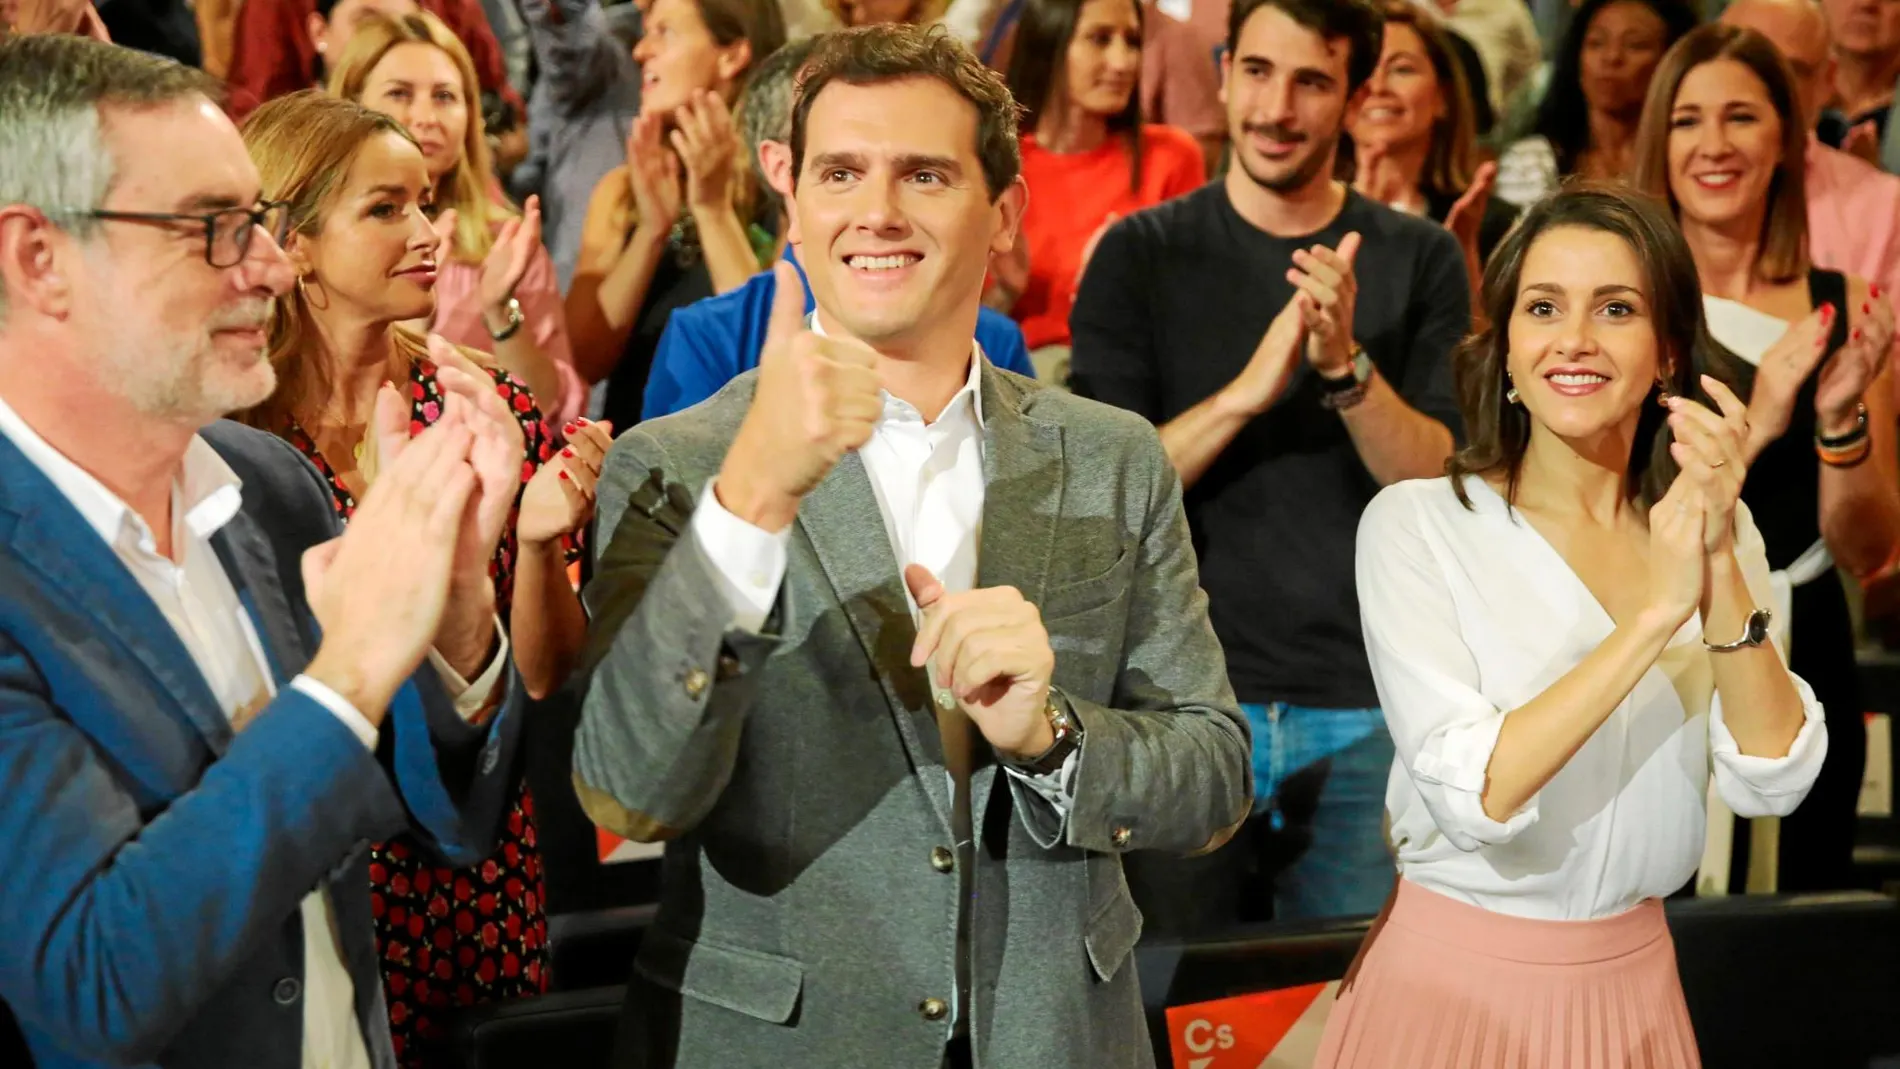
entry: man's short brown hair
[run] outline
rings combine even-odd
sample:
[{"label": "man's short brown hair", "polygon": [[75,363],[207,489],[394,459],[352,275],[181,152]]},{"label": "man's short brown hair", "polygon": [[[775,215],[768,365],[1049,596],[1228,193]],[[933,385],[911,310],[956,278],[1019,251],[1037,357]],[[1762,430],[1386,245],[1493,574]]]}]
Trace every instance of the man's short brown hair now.
[{"label": "man's short brown hair", "polygon": [[992,201],[1016,180],[1021,170],[1017,106],[1001,75],[981,63],[973,53],[940,26],[920,27],[902,24],[880,24],[825,34],[807,62],[799,82],[790,135],[794,189],[802,170],[807,126],[811,106],[825,87],[834,81],[852,85],[871,85],[911,78],[932,78],[950,87],[978,110],[976,149]]}]

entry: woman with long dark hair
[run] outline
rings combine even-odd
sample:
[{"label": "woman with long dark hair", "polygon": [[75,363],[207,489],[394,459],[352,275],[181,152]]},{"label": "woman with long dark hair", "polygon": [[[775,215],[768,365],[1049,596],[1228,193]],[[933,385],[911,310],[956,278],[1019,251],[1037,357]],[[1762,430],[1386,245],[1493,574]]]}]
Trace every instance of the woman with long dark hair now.
[{"label": "woman with long dark hair", "polygon": [[1852,620],[1836,564],[1862,578],[1889,570],[1900,550],[1900,457],[1895,448],[1893,391],[1887,360],[1894,322],[1885,300],[1863,279],[1817,268],[1808,260],[1805,178],[1808,137],[1789,72],[1773,42],[1755,30],[1712,24],[1691,32],[1666,54],[1656,74],[1639,131],[1633,185],[1669,203],[1697,266],[1708,321],[1715,340],[1750,366],[1747,502],[1758,520],[1776,576],[1777,628],[1790,647],[1791,663],[1829,709],[1830,755],[1805,806],[1779,826],[1777,858],[1750,860],[1751,836],[1737,836],[1731,873],[1704,873],[1742,890],[1750,873],[1780,872],[1775,884],[1758,875],[1753,889],[1814,890],[1848,888],[1865,749]]},{"label": "woman with long dark hair", "polygon": [[1709,779],[1736,813],[1779,816],[1793,810],[1813,782],[1828,749],[1822,710],[1767,633],[1770,576],[1761,536],[1740,498],[1747,421],[1743,403],[1698,364],[1707,343],[1694,261],[1665,209],[1624,188],[1583,186],[1561,191],[1531,207],[1486,268],[1486,327],[1461,352],[1456,376],[1469,439],[1444,478],[1395,483],[1372,500],[1358,530],[1357,586],[1371,667],[1397,752],[1386,801],[1401,879],[1341,990],[1316,1066],[1424,1069],[1622,1069],[1688,1069],[1700,1064],[1660,900],[1687,882],[1702,854]]},{"label": "woman with long dark hair", "polygon": [[1006,80],[1021,108],[1023,175],[1031,192],[1015,254],[998,261],[986,302],[1018,319],[1030,351],[1069,345],[1068,315],[1093,238],[1116,219],[1201,186],[1206,171],[1199,144],[1183,130],[1141,122],[1137,92],[1140,77],[1143,11],[1137,0],[1027,0],[1018,29]]},{"label": "woman with long dark hair", "polygon": [[1620,180],[1629,173],[1636,129],[1651,76],[1666,49],[1699,23],[1695,11],[1683,0],[1586,0],[1577,7],[1555,60],[1532,134],[1508,146],[1500,156],[1496,195],[1508,203],[1522,207],[1555,189],[1562,179],[1573,176],[1596,180]]}]

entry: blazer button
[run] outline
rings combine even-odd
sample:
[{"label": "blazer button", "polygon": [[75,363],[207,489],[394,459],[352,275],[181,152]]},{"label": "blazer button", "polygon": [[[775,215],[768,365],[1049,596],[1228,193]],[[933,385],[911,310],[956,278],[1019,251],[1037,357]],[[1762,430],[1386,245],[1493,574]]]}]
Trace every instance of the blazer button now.
[{"label": "blazer button", "polygon": [[935,1022],[943,1020],[948,1015],[948,1005],[944,1000],[937,998],[926,998],[918,1006],[919,1013],[926,1020]]},{"label": "blazer button", "polygon": [[955,867],[955,857],[952,851],[942,846],[936,846],[930,852],[930,863],[933,869],[940,873],[951,873]]},{"label": "blazer button", "polygon": [[287,1006],[296,1002],[301,995],[301,984],[299,980],[289,977],[278,980],[273,988],[272,997],[277,1004]]},{"label": "blazer button", "polygon": [[699,668],[693,668],[684,676],[683,685],[686,694],[690,699],[697,700],[703,695],[708,685],[709,680],[706,672]]},{"label": "blazer button", "polygon": [[1131,830],[1126,826],[1118,826],[1111,831],[1111,844],[1117,848],[1124,848],[1128,846],[1131,839]]}]

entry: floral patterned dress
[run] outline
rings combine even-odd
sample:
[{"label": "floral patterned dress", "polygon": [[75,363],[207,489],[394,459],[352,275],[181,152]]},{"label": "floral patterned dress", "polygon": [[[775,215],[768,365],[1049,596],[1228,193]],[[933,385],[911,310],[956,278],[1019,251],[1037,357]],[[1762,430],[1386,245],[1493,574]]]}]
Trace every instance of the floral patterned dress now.
[{"label": "floral patterned dress", "polygon": [[[517,784],[495,852],[480,864],[458,869],[433,866],[417,843],[406,834],[373,847],[371,861],[372,903],[394,1050],[403,1069],[429,1069],[449,1063],[442,1041],[448,1012],[459,1006],[544,993],[549,978],[544,884],[530,794],[524,781]],[[528,389],[504,371],[492,370],[498,391],[521,420],[526,446],[522,477],[524,485],[553,453],[552,438]],[[422,360],[411,371],[412,435],[439,419],[443,402],[433,363]],[[357,506],[353,495],[302,427],[292,424],[283,436],[316,466],[329,484],[338,515],[347,523]],[[500,615],[507,619],[518,547],[512,515],[491,567]]]}]

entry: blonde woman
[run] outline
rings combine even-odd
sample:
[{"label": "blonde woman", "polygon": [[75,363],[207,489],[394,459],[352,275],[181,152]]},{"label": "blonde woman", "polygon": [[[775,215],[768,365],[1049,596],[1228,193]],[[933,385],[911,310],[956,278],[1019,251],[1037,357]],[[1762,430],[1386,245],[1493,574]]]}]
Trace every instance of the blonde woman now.
[{"label": "blonde woman", "polygon": [[757,272],[772,250],[772,235],[751,218],[760,203],[730,114],[754,67],[785,42],[784,21],[776,0],[655,0],[647,15],[645,33],[633,54],[643,73],[641,111],[627,143],[627,164],[608,173],[594,189],[566,307],[573,334],[576,367],[588,382],[609,382],[603,416],[622,428],[637,421],[655,351],[671,310],[738,287]]},{"label": "blonde woman", "polygon": [[479,82],[467,50],[438,18],[425,12],[395,19],[375,17],[360,24],[330,73],[328,91],[401,121],[422,150],[432,184],[432,205],[445,246],[436,289],[437,307],[429,329],[456,344],[490,353],[528,387],[559,433],[583,410],[587,393],[575,370],[553,262],[541,244],[541,217],[536,197],[519,213],[509,206],[495,179],[479,103]]},{"label": "blonde woman", "polygon": [[[519,422],[526,464],[503,457],[501,471],[520,469],[525,484],[490,566],[499,617],[506,622],[517,670],[530,694],[545,695],[560,684],[580,647],[586,621],[566,574],[565,547],[591,516],[595,481],[610,428],[579,421],[559,457],[529,393],[508,371],[475,365],[487,358],[411,332],[400,324],[430,317],[437,283],[436,234],[425,212],[434,184],[419,146],[395,120],[342,100],[307,90],[269,103],[248,119],[243,132],[269,199],[287,204],[289,232],[284,247],[299,277],[295,287],[275,302],[269,349],[279,386],[267,401],[241,418],[288,440],[324,477],[339,515],[347,522],[375,472],[368,425],[380,394],[398,390],[407,396],[412,433],[441,417],[449,366],[496,389],[479,395],[491,407],[505,402]],[[407,837],[376,845],[372,858],[373,906],[395,1050],[405,1067],[425,1064],[443,1012],[458,1004],[535,994],[545,989],[547,956],[542,880],[530,794],[519,785],[495,853],[479,865],[456,870],[432,864]]]}]

